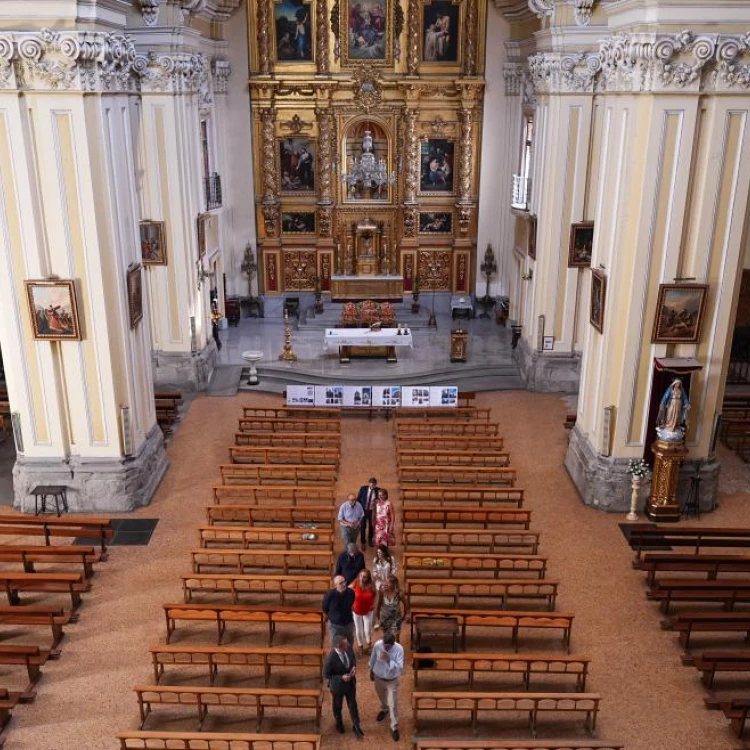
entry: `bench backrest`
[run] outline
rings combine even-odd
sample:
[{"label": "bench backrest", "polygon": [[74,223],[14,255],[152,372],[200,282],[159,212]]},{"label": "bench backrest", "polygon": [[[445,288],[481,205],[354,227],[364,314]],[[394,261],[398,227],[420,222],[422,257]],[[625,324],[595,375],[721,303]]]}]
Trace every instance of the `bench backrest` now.
[{"label": "bench backrest", "polygon": [[321,750],[321,735],[258,734],[242,733],[180,732],[130,731],[117,733],[116,737],[120,742],[120,750],[164,750],[177,747],[181,750],[242,750]]},{"label": "bench backrest", "polygon": [[332,485],[336,479],[336,466],[320,466],[293,464],[221,464],[219,468],[223,484],[275,484]]},{"label": "bench backrest", "polygon": [[239,446],[276,447],[328,447],[339,448],[341,444],[341,438],[340,433],[330,432],[239,432],[235,434],[235,445]]},{"label": "bench backrest", "polygon": [[240,485],[214,485],[213,490],[214,504],[272,506],[287,505],[291,506],[304,505],[321,505],[330,504],[332,508],[335,500],[335,486],[327,486],[315,485],[300,487],[288,485],[271,485],[244,484]]},{"label": "bench backrest", "polygon": [[319,551],[309,550],[255,550],[225,549],[200,549],[191,551],[191,556],[194,572],[200,572],[202,567],[235,567],[240,573],[249,568],[277,569],[286,574],[292,569],[298,572],[311,571],[329,573],[332,566],[331,553],[326,550]]},{"label": "bench backrest", "polygon": [[399,474],[403,482],[437,484],[472,485],[480,485],[485,484],[514,486],[516,479],[516,470],[508,467],[485,467],[449,465],[442,465],[438,466],[399,466]]},{"label": "bench backrest", "polygon": [[206,547],[211,544],[225,546],[237,543],[247,546],[256,545],[265,547],[269,545],[281,544],[289,548],[293,545],[310,548],[319,547],[326,547],[332,551],[335,533],[331,530],[320,529],[310,530],[295,528],[264,527],[258,526],[247,527],[210,525],[198,527],[201,545]]},{"label": "bench backrest", "polygon": [[479,421],[469,421],[463,422],[428,420],[423,421],[411,420],[402,420],[396,424],[396,433],[399,437],[407,435],[418,435],[425,434],[462,436],[462,435],[499,437],[499,424]]},{"label": "bench backrest", "polygon": [[505,467],[510,466],[510,453],[498,451],[483,450],[477,453],[476,448],[465,451],[457,450],[406,450],[398,448],[397,456],[397,465],[402,468],[413,466],[485,466],[492,467],[496,466]]},{"label": "bench backrest", "polygon": [[426,572],[452,576],[460,573],[479,575],[488,573],[497,578],[502,575],[523,574],[532,574],[539,578],[545,578],[547,558],[534,555],[517,555],[497,553],[492,554],[470,553],[446,553],[434,554],[405,551],[403,555],[403,567],[405,577],[416,577]]},{"label": "bench backrest", "polygon": [[282,419],[244,418],[239,420],[239,432],[318,432],[339,433],[341,428],[340,420],[286,418]]},{"label": "bench backrest", "polygon": [[[407,434],[397,436],[397,450],[437,450],[444,449],[461,450],[477,450],[477,441],[475,437],[471,436],[441,435],[434,435],[428,434],[416,436]],[[484,437],[481,444],[482,450],[495,451],[502,451],[504,447],[504,442],[503,438]]]},{"label": "bench backrest", "polygon": [[423,505],[428,504],[435,504],[454,505],[464,503],[481,506],[490,505],[507,505],[519,508],[523,506],[524,490],[520,488],[509,487],[458,485],[426,485],[402,483],[401,488],[401,497],[404,508],[409,504]]},{"label": "bench backrest", "polygon": [[450,549],[464,547],[480,548],[491,553],[498,549],[511,548],[530,554],[536,554],[538,549],[540,533],[523,530],[470,529],[464,528],[438,529],[418,528],[416,529],[403,529],[402,534],[402,544],[411,550],[417,547],[438,547]]},{"label": "bench backrest", "polygon": [[281,419],[285,418],[310,419],[340,419],[342,415],[341,409],[318,407],[283,407],[277,408],[255,407],[243,407],[243,418],[266,418]]},{"label": "bench backrest", "polygon": [[183,589],[188,596],[190,592],[201,590],[281,595],[288,594],[322,597],[332,586],[330,575],[318,576],[309,575],[303,577],[260,574],[204,574],[196,573],[183,575]]},{"label": "bench backrest", "polygon": [[618,742],[591,740],[499,740],[495,739],[483,740],[462,740],[437,739],[433,740],[417,740],[414,746],[416,750],[624,750],[625,744]]},{"label": "bench backrest", "polygon": [[259,447],[229,446],[229,455],[231,463],[246,464],[270,464],[331,465],[338,466],[340,455],[339,449],[322,447],[308,448],[282,447]]},{"label": "bench backrest", "polygon": [[421,505],[411,505],[402,509],[402,528],[421,527],[431,524],[437,524],[444,528],[451,528],[455,526],[468,526],[474,524],[487,528],[508,526],[529,529],[532,511],[517,509],[494,509],[478,507],[473,507]]},{"label": "bench backrest", "polygon": [[425,421],[436,420],[447,421],[452,419],[459,420],[477,420],[488,422],[491,412],[491,408],[470,406],[458,406],[454,407],[403,407],[396,409],[397,425],[399,421],[416,420]]},{"label": "bench backrest", "polygon": [[208,524],[233,522],[251,525],[270,525],[275,523],[284,526],[291,526],[304,523],[316,528],[332,526],[335,509],[333,505],[321,505],[302,507],[277,505],[265,507],[242,505],[215,505],[206,507]]}]

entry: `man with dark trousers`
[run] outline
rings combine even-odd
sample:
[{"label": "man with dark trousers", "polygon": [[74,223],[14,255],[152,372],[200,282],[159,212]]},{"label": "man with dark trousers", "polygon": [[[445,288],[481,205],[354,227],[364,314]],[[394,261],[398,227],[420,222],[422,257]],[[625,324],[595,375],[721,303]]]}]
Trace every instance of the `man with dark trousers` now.
[{"label": "man with dark trousers", "polygon": [[370,547],[373,547],[373,538],[374,534],[373,515],[378,491],[377,478],[371,477],[367,485],[361,487],[357,496],[357,500],[365,512],[360,528],[361,542],[361,547],[364,548],[366,539]]},{"label": "man with dark trousers", "polygon": [[353,731],[359,740],[365,737],[360,725],[360,720],[356,696],[356,670],[355,655],[346,636],[338,636],[334,642],[334,646],[326,658],[323,668],[323,677],[328,680],[328,685],[332,695],[332,708],[337,730],[342,735],[345,731],[343,721],[342,710],[344,698],[346,700],[353,727]]}]

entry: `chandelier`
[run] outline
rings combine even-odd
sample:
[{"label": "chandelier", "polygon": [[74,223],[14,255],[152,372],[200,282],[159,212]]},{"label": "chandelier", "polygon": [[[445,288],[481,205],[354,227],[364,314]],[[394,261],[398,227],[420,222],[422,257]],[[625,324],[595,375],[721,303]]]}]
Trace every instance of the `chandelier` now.
[{"label": "chandelier", "polygon": [[396,180],[395,172],[388,173],[385,158],[377,159],[372,151],[373,143],[372,135],[370,130],[365,130],[362,142],[362,152],[359,161],[355,156],[351,157],[348,170],[342,174],[342,181],[350,187],[360,184],[368,188],[376,188],[379,192],[385,184],[393,184]]}]

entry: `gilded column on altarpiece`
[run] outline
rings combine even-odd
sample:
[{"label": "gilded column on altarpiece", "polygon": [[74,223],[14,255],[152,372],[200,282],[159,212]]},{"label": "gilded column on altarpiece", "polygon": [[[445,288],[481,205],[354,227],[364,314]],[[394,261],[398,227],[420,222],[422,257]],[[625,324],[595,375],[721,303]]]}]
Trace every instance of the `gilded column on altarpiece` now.
[{"label": "gilded column on altarpiece", "polygon": [[267,236],[275,236],[277,232],[278,208],[278,180],[276,166],[275,137],[275,117],[276,113],[273,107],[261,109],[261,139],[263,178],[263,206],[265,229]]},{"label": "gilded column on altarpiece", "polygon": [[407,75],[417,75],[419,64],[419,39],[420,19],[419,4],[418,0],[410,0],[408,8],[408,21],[407,44],[406,57]]},{"label": "gilded column on altarpiece", "polygon": [[318,166],[317,170],[319,190],[318,213],[318,234],[322,237],[331,237],[332,191],[332,179],[333,163],[332,154],[333,132],[333,117],[328,109],[318,108],[315,111],[317,119],[319,135],[318,144]]},{"label": "gilded column on altarpiece", "polygon": [[317,36],[316,42],[317,50],[316,70],[319,75],[329,75],[330,71],[329,50],[329,35],[327,32],[327,5],[325,0],[318,0],[316,7],[316,14]]},{"label": "gilded column on altarpiece", "polygon": [[466,13],[466,30],[464,52],[464,74],[471,76],[476,75],[477,59],[477,48],[476,44],[477,28],[477,5],[476,0],[469,0]]},{"label": "gilded column on altarpiece", "polygon": [[257,30],[259,62],[259,73],[263,75],[271,74],[270,40],[269,35],[270,22],[269,15],[269,5],[267,0],[260,0],[257,4]]}]

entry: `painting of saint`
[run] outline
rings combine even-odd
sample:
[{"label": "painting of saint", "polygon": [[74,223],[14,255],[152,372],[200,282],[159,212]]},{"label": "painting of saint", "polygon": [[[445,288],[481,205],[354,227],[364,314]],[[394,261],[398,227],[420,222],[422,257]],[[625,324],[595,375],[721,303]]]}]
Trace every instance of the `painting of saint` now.
[{"label": "painting of saint", "polygon": [[157,221],[142,221],[139,226],[140,232],[141,252],[142,260],[145,265],[166,265],[167,261],[166,252],[166,237],[165,222]]},{"label": "painting of saint", "polygon": [[429,139],[421,143],[421,151],[420,188],[421,192],[432,192],[453,193],[453,170],[454,148],[453,142],[445,139]]},{"label": "painting of saint", "polygon": [[286,138],[281,140],[279,145],[280,161],[281,193],[313,193],[315,188],[314,176],[315,164],[314,142],[307,138]]},{"label": "painting of saint", "polygon": [[698,343],[700,339],[700,333],[704,315],[708,286],[703,284],[666,284],[660,286],[656,314],[652,336],[652,343]]},{"label": "painting of saint", "polygon": [[349,0],[348,25],[348,44],[349,58],[359,60],[386,60],[387,36],[386,30],[387,24],[387,18],[384,3],[377,0]]},{"label": "painting of saint", "polygon": [[38,340],[81,340],[79,325],[74,285],[73,280],[59,281],[25,281],[33,328],[34,338]]},{"label": "painting of saint", "polygon": [[276,39],[276,59],[281,62],[313,62],[313,50],[310,5],[302,0],[283,0],[274,4],[274,16]]},{"label": "painting of saint", "polygon": [[288,213],[284,212],[282,215],[282,232],[287,233],[315,233],[315,212],[292,212]]},{"label": "painting of saint", "polygon": [[458,63],[458,53],[459,7],[451,2],[444,0],[438,0],[423,6],[423,49],[422,58],[423,62]]},{"label": "painting of saint", "polygon": [[420,212],[419,217],[420,233],[425,234],[449,234],[452,230],[452,214],[448,212],[435,213],[429,212]]},{"label": "painting of saint", "polygon": [[571,225],[569,245],[569,255],[568,266],[582,268],[591,266],[594,231],[594,222],[580,222]]}]

